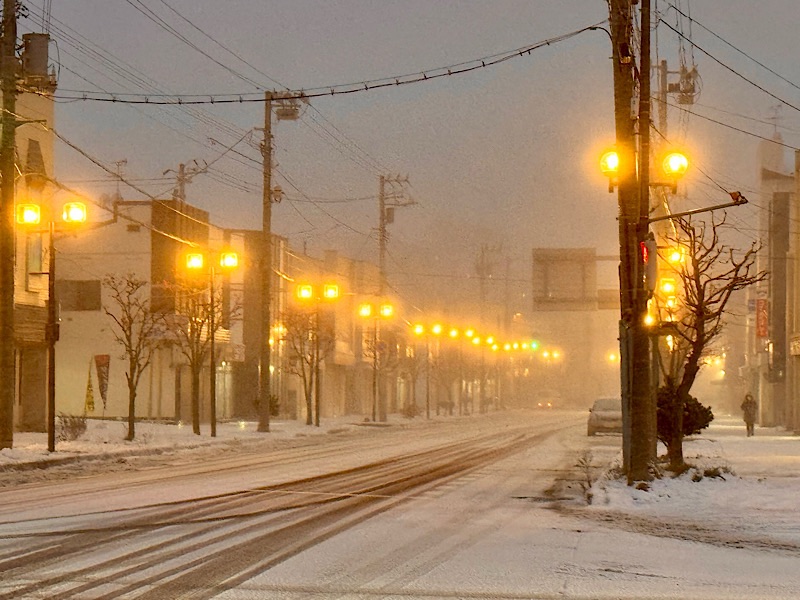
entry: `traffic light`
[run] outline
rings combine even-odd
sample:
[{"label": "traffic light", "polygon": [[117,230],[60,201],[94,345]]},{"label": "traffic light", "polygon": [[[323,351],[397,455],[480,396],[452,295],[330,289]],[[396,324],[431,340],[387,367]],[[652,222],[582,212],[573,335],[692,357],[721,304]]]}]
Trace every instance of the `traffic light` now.
[{"label": "traffic light", "polygon": [[658,277],[658,266],[657,247],[656,240],[652,237],[640,242],[640,247],[641,263],[643,266],[646,287],[651,292],[655,291]]}]

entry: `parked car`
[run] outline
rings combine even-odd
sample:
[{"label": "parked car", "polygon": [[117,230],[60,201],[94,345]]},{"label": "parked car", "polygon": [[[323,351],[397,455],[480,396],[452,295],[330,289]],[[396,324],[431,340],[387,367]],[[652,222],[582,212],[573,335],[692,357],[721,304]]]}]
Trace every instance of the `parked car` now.
[{"label": "parked car", "polygon": [[590,412],[587,425],[587,435],[592,436],[599,432],[618,433],[622,433],[623,424],[621,399],[618,397],[602,397],[595,400]]}]

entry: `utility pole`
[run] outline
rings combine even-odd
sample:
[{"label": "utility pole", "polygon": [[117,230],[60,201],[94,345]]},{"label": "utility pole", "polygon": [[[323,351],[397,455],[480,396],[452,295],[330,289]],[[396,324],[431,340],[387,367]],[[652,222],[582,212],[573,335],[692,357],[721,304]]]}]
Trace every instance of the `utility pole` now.
[{"label": "utility pole", "polygon": [[380,174],[379,183],[379,226],[378,230],[379,246],[379,296],[383,296],[385,289],[385,265],[386,245],[388,241],[388,233],[386,229],[387,222],[385,203],[385,189],[386,177]]},{"label": "utility pole", "polygon": [[[378,288],[379,302],[383,302],[383,297],[386,290],[386,249],[388,241],[387,225],[393,222],[395,208],[414,204],[413,200],[406,198],[403,186],[409,183],[408,176],[379,175],[379,184],[378,205],[379,211],[378,235],[379,247],[379,284]],[[374,363],[373,365],[374,389],[377,393],[377,401],[380,421],[386,421],[386,404],[384,392],[384,380],[378,372],[378,354],[381,343],[379,328],[379,318],[375,318],[375,324],[373,354]],[[401,186],[400,190],[387,194],[386,184]],[[373,401],[373,422],[376,418],[375,412],[376,407]]]},{"label": "utility pole", "polygon": [[[180,203],[182,210],[186,201],[186,184],[191,183],[194,176],[206,172],[209,166],[205,165],[200,167],[195,159],[193,162],[195,166],[187,168],[184,163],[179,163],[177,172],[172,169],[168,169],[163,172],[164,175],[171,172],[175,173],[176,177],[176,185],[171,196]],[[126,160],[121,164],[127,164]]]},{"label": "utility pole", "polygon": [[298,100],[307,101],[295,95],[266,91],[264,98],[264,139],[261,145],[262,161],[262,212],[261,279],[260,367],[258,400],[259,406],[259,420],[257,432],[270,432],[271,394],[271,348],[270,344],[271,332],[272,268],[272,203],[280,200],[272,191],[272,157],[273,153],[272,114],[275,106],[277,120],[296,120],[300,114]]},{"label": "utility pole", "polygon": [[120,186],[120,182],[122,181],[122,167],[127,166],[127,159],[122,159],[114,162],[116,169],[116,184],[115,201],[118,202],[122,201]]},{"label": "utility pole", "polygon": [[393,222],[395,208],[414,204],[413,199],[406,198],[403,188],[398,192],[393,192],[387,196],[386,189],[387,184],[396,184],[402,186],[409,183],[409,177],[392,176],[381,175],[379,179],[379,224],[378,228],[379,250],[379,295],[383,296],[385,292],[386,272],[385,264],[386,260],[386,248],[388,241],[387,225]]},{"label": "utility pole", "polygon": [[[615,111],[616,147],[619,158],[618,185],[620,259],[620,328],[621,382],[623,417],[623,463],[629,482],[650,480],[649,465],[655,457],[650,430],[650,414],[655,408],[650,387],[650,341],[644,326],[647,302],[647,297],[643,282],[639,243],[644,240],[648,227],[649,181],[638,182],[634,130],[635,117],[632,110],[635,72],[631,47],[633,18],[630,0],[609,0],[612,47]],[[649,0],[644,0],[642,10],[642,64],[640,68],[642,82],[648,80],[647,96],[640,90],[648,108],[644,115],[640,115],[640,129],[649,132],[649,15]],[[641,163],[648,164],[649,159],[645,158]]]},{"label": "utility pole", "polygon": [[655,462],[657,455],[657,411],[656,394],[652,384],[652,370],[651,366],[653,337],[649,335],[644,324],[649,293],[643,284],[644,266],[640,246],[649,237],[650,195],[650,140],[651,118],[651,0],[641,0],[641,30],[640,34],[641,52],[640,60],[639,115],[639,216],[636,228],[637,271],[636,286],[635,315],[640,345],[633,358],[634,386],[633,400],[642,433],[632,441],[632,454],[637,453],[628,478],[629,482],[651,480],[650,465]]},{"label": "utility pole", "polygon": [[16,391],[15,338],[14,315],[14,239],[15,169],[16,100],[17,66],[16,51],[17,25],[15,0],[3,0],[2,29],[2,40],[0,44],[0,89],[2,93],[2,135],[0,139],[0,353],[0,449],[13,448],[14,410]]},{"label": "utility pole", "polygon": [[667,102],[668,80],[668,69],[666,59],[661,59],[659,66],[658,108],[658,127],[663,139],[668,139],[667,120]]},{"label": "utility pole", "polygon": [[[486,280],[493,275],[494,268],[495,264],[489,255],[499,252],[500,248],[489,246],[482,243],[479,256],[475,263],[476,274],[478,275],[479,283],[479,320],[481,327],[485,327],[485,319],[484,308],[486,304],[487,291],[486,288]],[[482,412],[487,405],[486,396],[486,385],[485,350],[484,344],[480,344],[480,359],[479,412]]]},{"label": "utility pole", "polygon": [[268,91],[265,93],[264,124],[264,139],[261,146],[263,183],[262,196],[262,238],[261,261],[261,320],[259,393],[259,421],[257,429],[260,432],[270,432],[271,395],[271,348],[269,343],[271,334],[271,302],[272,262],[271,217],[272,192],[271,187],[272,155],[272,142],[271,123],[272,117],[272,93]]}]

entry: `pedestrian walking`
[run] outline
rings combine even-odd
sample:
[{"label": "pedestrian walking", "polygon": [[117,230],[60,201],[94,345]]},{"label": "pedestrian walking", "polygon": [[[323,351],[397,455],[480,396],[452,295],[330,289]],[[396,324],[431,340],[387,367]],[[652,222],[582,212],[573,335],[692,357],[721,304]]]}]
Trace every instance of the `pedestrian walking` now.
[{"label": "pedestrian walking", "polygon": [[741,409],[743,412],[743,418],[746,424],[747,437],[754,436],[754,426],[756,418],[757,404],[751,393],[747,393],[743,402],[741,405]]}]

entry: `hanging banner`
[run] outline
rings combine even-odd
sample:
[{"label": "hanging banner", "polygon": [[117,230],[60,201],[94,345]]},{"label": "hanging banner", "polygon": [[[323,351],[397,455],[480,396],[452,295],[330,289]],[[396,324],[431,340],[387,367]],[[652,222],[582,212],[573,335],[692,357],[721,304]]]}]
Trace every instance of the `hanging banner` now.
[{"label": "hanging banner", "polygon": [[98,386],[103,405],[103,412],[105,412],[107,403],[107,396],[110,361],[110,355],[106,354],[102,355],[96,355],[94,356],[98,380]]},{"label": "hanging banner", "polygon": [[760,298],[756,300],[756,336],[760,338],[767,338],[769,334],[768,333],[768,299],[764,298]]},{"label": "hanging banner", "polygon": [[89,364],[87,383],[86,393],[85,398],[85,413],[89,413],[94,411],[94,399],[92,381],[92,362],[90,359]]}]

